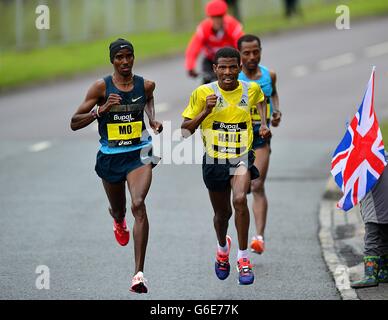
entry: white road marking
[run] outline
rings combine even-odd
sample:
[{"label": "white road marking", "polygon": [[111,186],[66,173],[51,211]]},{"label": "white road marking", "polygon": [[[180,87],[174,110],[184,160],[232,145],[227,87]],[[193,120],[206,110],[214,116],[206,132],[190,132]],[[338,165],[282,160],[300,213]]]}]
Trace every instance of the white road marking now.
[{"label": "white road marking", "polygon": [[364,49],[365,55],[368,57],[376,57],[381,55],[388,54],[388,42],[383,42],[385,43],[382,43],[367,47]]},{"label": "white road marking", "polygon": [[336,68],[351,64],[352,63],[356,60],[355,55],[352,53],[347,53],[325,59],[318,62],[318,69],[322,71],[325,71]]},{"label": "white road marking", "polygon": [[308,74],[309,72],[309,70],[307,66],[303,65],[299,65],[294,67],[293,67],[291,71],[292,76],[297,77],[302,77]]},{"label": "white road marking", "polygon": [[40,142],[30,146],[29,149],[30,152],[38,152],[42,151],[51,147],[52,143],[48,141],[44,141]]}]

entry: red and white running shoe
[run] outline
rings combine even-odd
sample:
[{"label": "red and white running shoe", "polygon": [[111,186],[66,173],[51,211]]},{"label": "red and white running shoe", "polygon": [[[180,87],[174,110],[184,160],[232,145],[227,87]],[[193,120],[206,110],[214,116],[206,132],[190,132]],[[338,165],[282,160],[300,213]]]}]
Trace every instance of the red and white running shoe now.
[{"label": "red and white running shoe", "polygon": [[118,243],[122,246],[124,246],[128,244],[130,236],[129,230],[127,227],[125,217],[121,223],[117,223],[114,219],[113,222],[113,229],[115,237]]},{"label": "red and white running shoe", "polygon": [[129,290],[132,292],[139,293],[139,294],[148,292],[147,281],[144,277],[143,272],[140,271],[133,277],[131,286]]}]

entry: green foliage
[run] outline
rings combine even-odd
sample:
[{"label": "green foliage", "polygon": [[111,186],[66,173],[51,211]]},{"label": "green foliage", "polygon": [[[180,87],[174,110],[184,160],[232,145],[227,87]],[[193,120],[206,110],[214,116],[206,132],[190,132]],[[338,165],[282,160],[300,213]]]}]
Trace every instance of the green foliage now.
[{"label": "green foliage", "polygon": [[386,152],[387,150],[388,152],[388,122],[387,120],[383,122],[380,124],[380,128],[382,132],[383,139]]},{"label": "green foliage", "polygon": [[[3,52],[0,56],[0,92],[8,88],[36,81],[54,79],[78,74],[87,71],[109,66],[108,51],[108,43],[118,37],[123,37],[132,41],[135,47],[136,61],[173,54],[183,53],[192,32],[179,32],[173,33],[166,31],[159,32],[127,34],[118,34],[117,36],[93,41],[54,45],[46,48],[23,51],[11,51]],[[335,11],[338,2],[329,1],[327,5],[317,4],[303,8],[303,16],[288,20],[284,18],[281,12],[244,21],[244,28],[246,32],[262,35],[267,32],[281,31],[296,28],[300,28],[321,23],[335,23],[336,16]],[[388,14],[388,0],[355,0],[347,1],[343,0],[342,2],[350,7],[351,23],[357,17]],[[6,19],[4,23],[12,23]]]}]

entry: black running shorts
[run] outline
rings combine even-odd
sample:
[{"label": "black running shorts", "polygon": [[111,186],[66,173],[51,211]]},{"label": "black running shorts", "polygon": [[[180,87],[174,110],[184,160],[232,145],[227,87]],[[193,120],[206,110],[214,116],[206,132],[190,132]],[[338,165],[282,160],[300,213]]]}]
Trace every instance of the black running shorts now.
[{"label": "black running shorts", "polygon": [[240,158],[234,159],[225,159],[219,160],[209,157],[206,153],[203,157],[202,169],[203,179],[206,186],[209,191],[218,191],[220,192],[228,190],[230,186],[230,179],[234,176],[234,172],[240,165],[244,165],[250,171],[251,175],[251,180],[257,179],[259,176],[259,172],[256,166],[254,166],[254,161],[255,157],[254,153],[251,149],[248,154]]},{"label": "black running shorts", "polygon": [[132,171],[144,165],[152,163],[152,167],[156,166],[160,159],[159,157],[153,156],[152,152],[152,148],[148,147],[133,151],[115,154],[105,154],[100,151],[97,154],[95,169],[96,172],[99,177],[111,183],[117,183],[121,182],[126,181],[127,175]]}]

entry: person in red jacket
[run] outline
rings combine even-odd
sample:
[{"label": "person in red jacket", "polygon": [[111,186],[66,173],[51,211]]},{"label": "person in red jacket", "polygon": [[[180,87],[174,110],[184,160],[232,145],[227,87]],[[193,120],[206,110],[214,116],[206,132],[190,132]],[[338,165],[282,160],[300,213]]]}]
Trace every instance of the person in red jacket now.
[{"label": "person in red jacket", "polygon": [[191,39],[186,50],[186,57],[185,66],[189,76],[194,78],[199,75],[196,70],[196,62],[199,54],[204,50],[204,58],[202,63],[203,81],[204,84],[217,80],[213,70],[214,57],[218,49],[226,46],[237,48],[237,41],[243,34],[242,25],[233,17],[227,14],[228,7],[225,1],[221,0],[212,0],[205,6],[205,11],[207,18],[200,22],[195,33]]}]

